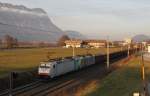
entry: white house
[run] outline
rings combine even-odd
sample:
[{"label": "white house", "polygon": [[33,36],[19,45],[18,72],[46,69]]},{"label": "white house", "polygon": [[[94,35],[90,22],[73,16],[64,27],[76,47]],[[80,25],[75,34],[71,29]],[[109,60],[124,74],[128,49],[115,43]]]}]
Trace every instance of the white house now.
[{"label": "white house", "polygon": [[67,48],[73,47],[77,48],[81,48],[83,45],[83,41],[81,40],[67,40],[65,41],[66,47]]}]

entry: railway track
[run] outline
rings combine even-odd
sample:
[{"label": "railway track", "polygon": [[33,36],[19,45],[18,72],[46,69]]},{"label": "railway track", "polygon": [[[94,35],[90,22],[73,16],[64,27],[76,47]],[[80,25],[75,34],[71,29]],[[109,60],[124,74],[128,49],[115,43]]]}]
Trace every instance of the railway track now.
[{"label": "railway track", "polygon": [[[59,78],[55,80],[50,80],[49,82],[37,81],[33,83],[17,88],[12,90],[13,96],[46,96],[46,94],[48,94],[62,88],[71,85],[69,84],[75,85],[78,83],[74,81],[76,80],[71,79],[73,80],[70,80],[66,79],[66,80],[62,77],[63,78],[62,82]],[[0,96],[9,96],[9,90],[6,90],[6,91],[0,94]]]},{"label": "railway track", "polygon": [[57,80],[58,81],[53,81],[45,83],[42,83],[44,84],[40,86],[32,89],[26,92],[19,94],[15,95],[18,96],[36,96],[40,94],[41,93],[45,92],[45,91],[54,87],[63,83],[65,81],[61,81]]},{"label": "railway track", "polygon": [[[37,81],[33,83],[28,84],[24,86],[13,89],[12,92],[14,94],[11,94],[17,96],[15,95],[20,94],[24,92],[29,91],[29,90],[40,86],[41,84],[42,86],[42,82],[38,80],[39,81]],[[0,92],[0,96],[7,96],[11,93],[10,92],[9,90],[7,90],[3,91],[1,94]]]},{"label": "railway track", "polygon": [[59,91],[61,91],[61,90],[70,88],[74,86],[76,86],[82,83],[84,81],[81,79],[74,79],[68,80],[69,79],[65,80],[61,80],[63,81],[58,80],[57,82],[55,81],[50,82],[43,84],[43,85],[36,88],[32,89],[27,92],[25,92],[20,94],[14,95],[17,96],[48,96],[48,95],[52,96]]},{"label": "railway track", "polygon": [[59,90],[61,90],[65,88],[70,88],[68,87],[72,88],[71,87],[79,84],[81,83],[75,80],[71,80],[64,82],[60,84],[58,84],[55,86],[56,85],[48,87],[36,93],[29,95],[32,96],[46,96],[52,93],[54,93],[58,91]]}]

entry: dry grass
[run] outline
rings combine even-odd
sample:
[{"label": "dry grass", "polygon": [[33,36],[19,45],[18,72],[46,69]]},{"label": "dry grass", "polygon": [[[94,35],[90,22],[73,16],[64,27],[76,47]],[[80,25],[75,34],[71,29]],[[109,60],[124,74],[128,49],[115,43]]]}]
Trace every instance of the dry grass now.
[{"label": "dry grass", "polygon": [[[134,58],[136,59],[133,59],[126,64],[124,64],[123,63],[122,68],[121,68],[111,73],[106,77],[98,84],[96,85],[98,86],[94,91],[87,95],[85,96],[132,96],[132,93],[135,92],[140,92],[142,87],[141,88],[142,83],[141,78],[141,64],[140,66],[139,61],[141,59],[137,58]],[[149,69],[146,70],[150,70],[150,66],[147,62],[146,65],[149,66]],[[150,74],[149,75],[150,77]]]},{"label": "dry grass", "polygon": [[[68,56],[72,56],[72,49],[70,48],[71,49],[61,48],[34,48],[32,49],[20,49],[4,50],[0,50],[0,74],[3,75],[1,74],[6,74],[10,71],[15,70],[24,71],[22,70],[27,70],[37,67],[41,61],[47,60],[47,53],[49,53],[49,56],[52,58],[64,57]],[[79,49],[75,49],[75,54],[77,55],[81,55],[89,53],[94,54],[105,54],[106,52],[106,48],[95,49],[91,49],[77,48]],[[111,48],[110,51],[113,52],[120,50],[120,48]]]},{"label": "dry grass", "polygon": [[93,81],[88,82],[88,84],[79,86],[76,91],[75,95],[73,96],[85,96],[85,95],[90,93],[94,91],[97,87],[98,81],[97,80],[93,80]]}]

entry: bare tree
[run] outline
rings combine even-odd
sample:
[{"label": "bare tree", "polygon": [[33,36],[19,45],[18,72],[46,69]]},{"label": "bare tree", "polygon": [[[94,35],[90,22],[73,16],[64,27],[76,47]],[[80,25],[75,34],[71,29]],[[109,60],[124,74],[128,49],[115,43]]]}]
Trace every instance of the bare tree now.
[{"label": "bare tree", "polygon": [[19,46],[18,45],[18,40],[17,39],[12,37],[13,36],[7,35],[5,35],[4,38],[4,44],[6,48],[11,48]]},{"label": "bare tree", "polygon": [[6,48],[12,48],[13,46],[13,38],[9,35],[5,35],[4,38],[4,43]]},{"label": "bare tree", "polygon": [[65,46],[65,42],[66,40],[70,40],[70,38],[66,35],[64,35],[58,40],[57,45],[60,46]]}]

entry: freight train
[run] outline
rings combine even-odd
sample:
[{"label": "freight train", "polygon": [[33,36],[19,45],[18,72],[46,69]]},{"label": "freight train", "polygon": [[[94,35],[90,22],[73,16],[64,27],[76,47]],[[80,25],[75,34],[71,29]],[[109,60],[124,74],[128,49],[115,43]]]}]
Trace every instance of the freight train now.
[{"label": "freight train", "polygon": [[[80,69],[90,66],[94,64],[104,64],[106,61],[106,55],[88,55],[84,56],[80,56],[72,57],[67,57],[62,59],[48,60],[50,61],[41,62],[41,63],[38,69],[38,73],[39,77],[44,78],[53,78],[70,72],[79,70]],[[112,61],[120,59],[126,57],[127,57],[127,50],[118,52],[112,53],[110,53],[110,62],[114,62]],[[130,55],[134,53],[136,51],[134,50],[130,50]]]}]

